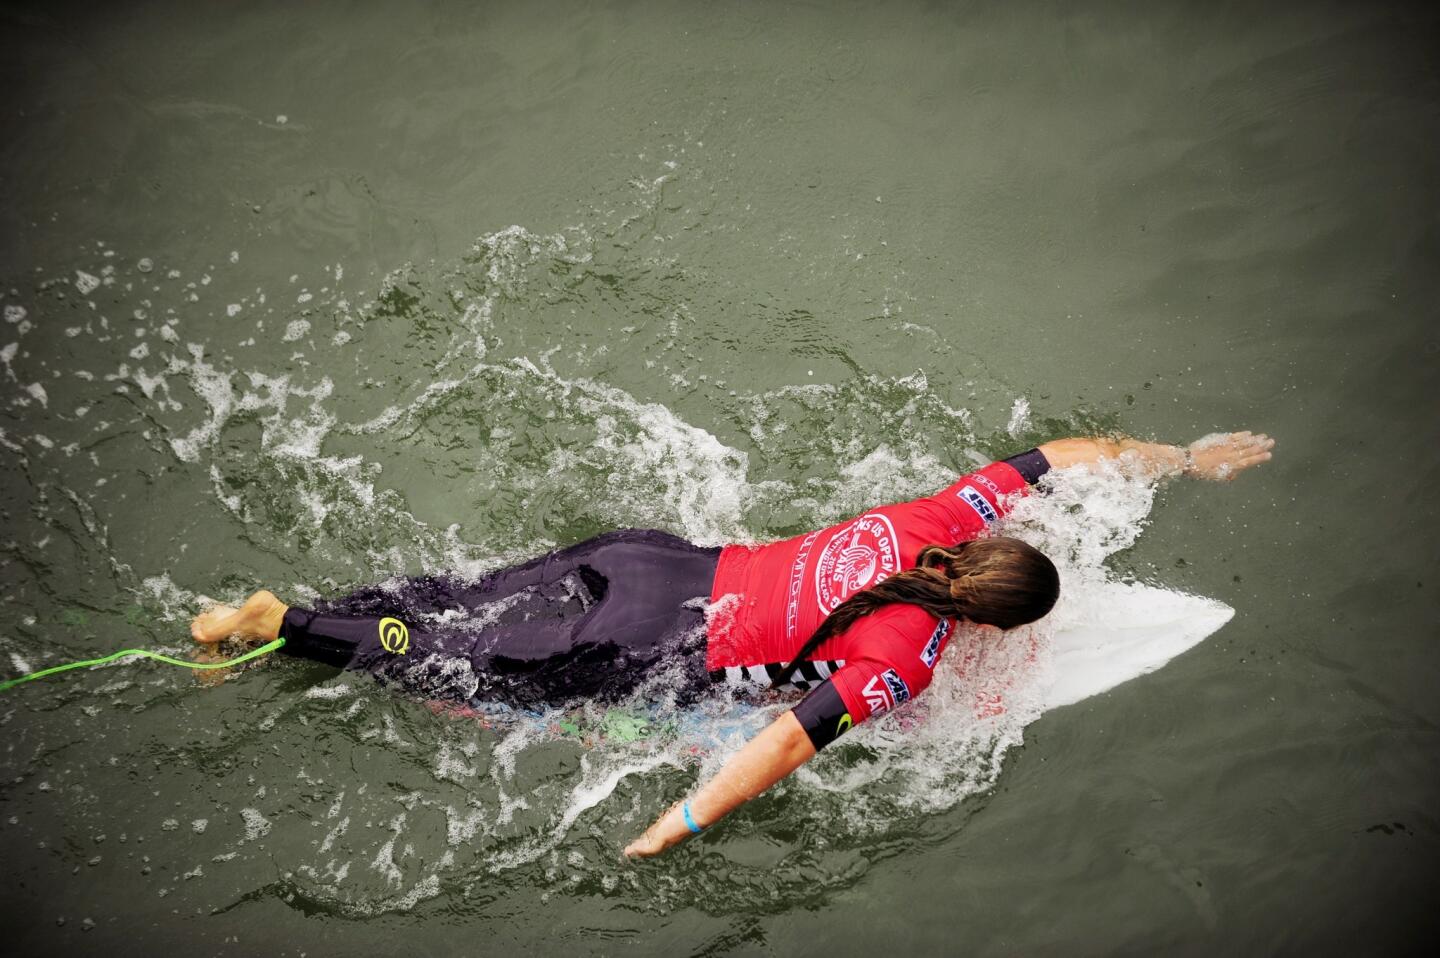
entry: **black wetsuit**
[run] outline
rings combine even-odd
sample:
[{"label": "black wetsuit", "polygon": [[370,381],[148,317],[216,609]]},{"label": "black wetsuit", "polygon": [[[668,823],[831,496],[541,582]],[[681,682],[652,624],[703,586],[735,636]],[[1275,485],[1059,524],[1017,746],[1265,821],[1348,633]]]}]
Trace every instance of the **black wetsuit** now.
[{"label": "black wetsuit", "polygon": [[680,673],[671,686],[688,693],[706,684],[704,602],[709,598],[720,548],[701,548],[670,534],[654,530],[623,530],[609,533],[472,581],[448,575],[423,576],[367,587],[339,599],[317,601],[313,610],[289,609],[281,631],[287,653],[395,680],[418,694],[529,706],[581,698],[615,699],[634,689],[661,664]]}]

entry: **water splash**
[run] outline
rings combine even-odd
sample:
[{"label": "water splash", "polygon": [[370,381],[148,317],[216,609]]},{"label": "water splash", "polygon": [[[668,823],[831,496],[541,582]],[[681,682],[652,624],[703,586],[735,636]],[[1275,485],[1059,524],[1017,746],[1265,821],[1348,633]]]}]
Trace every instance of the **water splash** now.
[{"label": "water splash", "polygon": [[[168,642],[208,592],[234,603],[262,577],[299,599],[401,574],[446,568],[470,576],[612,526],[663,526],[700,542],[757,541],[829,524],[874,504],[926,495],[972,464],[1003,452],[979,439],[983,417],[955,401],[968,393],[967,371],[886,376],[860,370],[843,381],[737,390],[699,368],[694,347],[726,305],[675,279],[685,271],[645,241],[678,172],[639,177],[635,202],[610,220],[543,232],[514,226],[486,234],[452,264],[395,268],[368,289],[342,264],[266,291],[233,262],[207,273],[185,263],[132,261],[108,247],[6,304],[4,443],[22,476],[5,500],[34,583],[61,563],[99,584],[86,600],[108,632]],[[230,881],[303,908],[356,916],[423,909],[437,897],[455,901],[499,877],[555,890],[620,888],[648,907],[748,908],[757,893],[792,902],[856,881],[876,847],[912,834],[926,816],[984,796],[1043,705],[1054,664],[1053,633],[1039,627],[998,645],[970,632],[956,636],[933,685],[913,706],[858,729],[744,814],[752,827],[798,836],[793,868],[727,860],[724,873],[676,878],[615,865],[617,848],[791,704],[786,699],[736,700],[722,691],[682,709],[663,674],[616,711],[592,705],[534,713],[456,714],[297,662],[274,660],[222,690],[245,705],[224,713],[221,694],[189,704],[213,717],[214,729],[166,755],[185,783],[202,776],[233,804],[207,814],[212,865],[203,882]],[[1141,533],[1154,490],[1116,477],[1065,474],[1019,508],[1010,527],[1060,560],[1066,596],[1079,597],[1111,580],[1105,561]],[[111,685],[84,722],[203,694],[170,675]],[[468,696],[479,680],[462,667],[421,676],[421,694]],[[17,668],[39,659],[39,626],[0,637]],[[125,785],[104,765],[73,776],[96,793]],[[163,509],[179,531],[147,552],[155,513]],[[227,544],[219,571],[194,558],[210,541]],[[1083,615],[1067,597],[1053,618]],[[586,324],[610,333],[587,343]],[[124,483],[138,468],[146,485]]]}]

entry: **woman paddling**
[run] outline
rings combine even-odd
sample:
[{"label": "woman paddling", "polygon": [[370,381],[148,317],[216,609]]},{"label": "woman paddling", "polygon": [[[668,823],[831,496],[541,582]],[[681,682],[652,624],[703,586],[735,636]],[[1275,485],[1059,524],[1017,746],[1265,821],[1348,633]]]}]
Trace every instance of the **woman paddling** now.
[{"label": "woman paddling", "polygon": [[1056,440],[968,474],[933,496],[880,508],[827,528],[768,545],[703,548],[655,529],[615,531],[471,582],[448,576],[425,576],[372,587],[304,609],[288,606],[266,590],[254,594],[238,609],[219,606],[195,618],[190,629],[196,641],[212,646],[231,634],[261,640],[286,639],[281,651],[341,667],[384,675],[464,674],[477,699],[525,705],[624,695],[660,670],[679,674],[682,695],[714,682],[805,692],[801,700],[743,747],[692,798],[671,808],[625,849],[627,857],[654,855],[713,824],[787,775],[857,723],[903,704],[925,689],[954,629],[962,621],[1004,630],[1036,621],[1051,610],[1059,594],[1059,576],[1049,558],[1017,538],[980,536],[1047,470],[1108,462],[1149,478],[1176,475],[1223,481],[1271,457],[1273,439],[1246,431],[1210,436],[1182,448],[1118,438]]}]

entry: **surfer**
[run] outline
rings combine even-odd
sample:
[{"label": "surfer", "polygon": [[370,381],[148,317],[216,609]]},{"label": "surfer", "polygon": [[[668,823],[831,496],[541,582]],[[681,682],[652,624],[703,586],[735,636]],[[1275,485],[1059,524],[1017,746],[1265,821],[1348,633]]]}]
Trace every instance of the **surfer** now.
[{"label": "surfer", "polygon": [[1048,557],[1019,539],[982,534],[1050,469],[1106,465],[1147,479],[1179,475],[1224,482],[1271,457],[1272,438],[1246,431],[1207,436],[1184,447],[1100,437],[1056,440],[969,473],[933,496],[874,509],[840,524],[766,545],[704,548],[655,529],[615,531],[471,582],[436,574],[375,586],[304,609],[289,606],[267,591],[255,592],[238,609],[218,606],[194,618],[191,635],[210,648],[230,635],[267,641],[283,636],[286,653],[394,679],[422,693],[462,685],[476,699],[526,705],[625,695],[662,670],[683,697],[710,683],[805,692],[801,700],[743,747],[692,798],[669,809],[623,851],[630,858],[654,855],[713,824],[781,779],[859,722],[907,702],[929,685],[934,667],[960,621],[1006,631],[1047,615],[1058,597],[1059,575]]}]

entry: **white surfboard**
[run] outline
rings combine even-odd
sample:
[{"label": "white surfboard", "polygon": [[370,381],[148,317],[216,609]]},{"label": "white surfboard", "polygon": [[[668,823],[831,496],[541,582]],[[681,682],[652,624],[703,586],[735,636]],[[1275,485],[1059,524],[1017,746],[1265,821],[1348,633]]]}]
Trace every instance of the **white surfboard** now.
[{"label": "white surfboard", "polygon": [[1088,585],[1067,604],[1063,620],[1051,639],[1051,668],[1039,691],[1044,710],[1072,704],[1159,669],[1221,628],[1234,616],[1234,609],[1216,600],[1134,583],[1105,582]]}]

